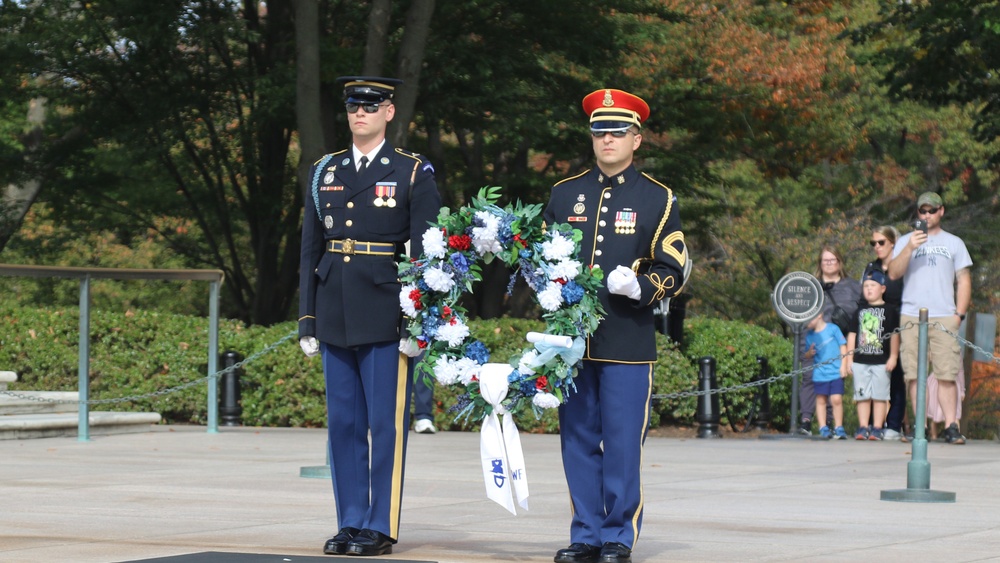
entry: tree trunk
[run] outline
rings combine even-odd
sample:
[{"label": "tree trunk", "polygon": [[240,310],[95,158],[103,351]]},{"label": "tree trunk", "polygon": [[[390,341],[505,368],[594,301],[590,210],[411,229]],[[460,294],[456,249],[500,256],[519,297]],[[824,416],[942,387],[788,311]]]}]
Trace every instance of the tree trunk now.
[{"label": "tree trunk", "polygon": [[[23,180],[16,184],[8,184],[3,191],[0,201],[0,252],[4,248],[9,240],[19,229],[29,209],[41,191],[42,183],[38,177],[34,177]],[[27,121],[33,126],[31,131],[22,138],[25,148],[23,156],[26,160],[30,158],[33,151],[37,149],[42,139],[42,127],[46,119],[45,98],[35,98],[29,105]]]},{"label": "tree trunk", "polygon": [[318,5],[316,0],[293,0],[295,27],[296,57],[296,117],[300,147],[300,157],[297,169],[298,182],[305,202],[310,188],[308,174],[311,164],[324,154],[323,132],[321,123],[319,37],[319,22]]},{"label": "tree trunk", "polygon": [[391,12],[391,0],[373,0],[368,22],[368,31],[363,63],[359,73],[368,76],[382,76],[383,68],[388,41]]},{"label": "tree trunk", "polygon": [[407,15],[404,33],[398,54],[397,75],[404,82],[395,94],[396,115],[387,133],[390,143],[397,147],[404,147],[409,130],[409,124],[413,120],[419,91],[419,80],[436,0],[413,0]]}]

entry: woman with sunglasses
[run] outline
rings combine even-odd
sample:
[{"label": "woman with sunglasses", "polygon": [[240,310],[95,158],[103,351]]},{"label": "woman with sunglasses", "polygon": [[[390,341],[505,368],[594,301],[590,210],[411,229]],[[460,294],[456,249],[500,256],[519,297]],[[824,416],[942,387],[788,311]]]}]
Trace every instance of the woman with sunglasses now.
[{"label": "woman with sunglasses", "polygon": [[[832,245],[826,244],[820,250],[814,274],[824,289],[824,301],[822,312],[824,322],[837,324],[842,318],[845,324],[857,311],[861,297],[861,285],[858,281],[847,276],[845,272],[843,254]],[[808,435],[812,433],[812,418],[815,411],[816,397],[811,372],[803,375],[799,398],[801,413],[799,432]],[[802,346],[802,364],[804,368],[812,365],[812,357]],[[827,420],[832,420],[832,413],[828,413]],[[839,308],[842,312],[835,312]]]},{"label": "woman with sunglasses", "polygon": [[[885,285],[886,289],[883,297],[887,307],[892,307],[899,314],[902,300],[903,278],[893,280],[887,275],[899,232],[894,226],[881,226],[873,229],[869,243],[877,258],[866,266],[862,279],[872,270],[881,271],[885,276]],[[890,402],[884,432],[884,440],[897,440],[902,437],[906,403],[906,387],[901,363],[899,361],[890,374]]]}]

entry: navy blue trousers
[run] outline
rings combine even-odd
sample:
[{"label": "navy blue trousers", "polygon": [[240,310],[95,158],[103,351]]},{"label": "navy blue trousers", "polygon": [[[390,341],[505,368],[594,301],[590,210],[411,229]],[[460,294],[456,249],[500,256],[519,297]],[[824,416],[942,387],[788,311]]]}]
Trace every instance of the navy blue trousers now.
[{"label": "navy blue trousers", "polygon": [[572,502],[571,542],[600,546],[608,542],[619,542],[631,548],[637,540],[642,523],[643,497],[641,474],[643,445],[648,429],[653,376],[652,364],[627,364],[586,361],[574,380],[577,388],[559,408],[560,432],[562,459]]},{"label": "navy blue trousers", "polygon": [[394,539],[398,537],[403,485],[404,465],[410,415],[409,404],[412,387],[412,362],[398,350],[398,342],[394,341],[348,348],[341,348],[323,343],[321,347],[325,378],[331,471],[339,528],[350,527],[376,530]]}]

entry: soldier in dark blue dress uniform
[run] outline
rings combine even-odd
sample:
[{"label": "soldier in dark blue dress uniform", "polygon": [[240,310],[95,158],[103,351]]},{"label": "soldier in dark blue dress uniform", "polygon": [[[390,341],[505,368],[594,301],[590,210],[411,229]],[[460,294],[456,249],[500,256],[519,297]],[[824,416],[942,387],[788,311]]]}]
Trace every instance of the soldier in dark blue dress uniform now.
[{"label": "soldier in dark blue dress uniform", "polygon": [[572,502],[571,545],[558,551],[553,561],[559,563],[628,563],[640,531],[644,503],[641,479],[642,449],[648,426],[656,355],[654,309],[657,302],[681,292],[687,255],[676,199],[670,188],[633,167],[633,153],[641,144],[641,124],[649,116],[649,107],[641,98],[620,90],[606,89],[595,91],[583,99],[583,109],[589,116],[597,167],[554,185],[544,216],[547,223],[569,223],[583,232],[581,262],[600,266],[607,273],[606,284],[598,293],[607,315],[587,344],[586,353],[575,382],[578,392],[569,394],[559,411],[562,457]]},{"label": "soldier in dark blue dress uniform", "polygon": [[390,146],[385,139],[386,126],[396,111],[391,101],[398,79],[351,76],[337,79],[345,85],[345,100],[353,143],[350,149],[324,156],[311,167],[311,194],[305,203],[301,251],[299,332],[302,349],[309,356],[321,353],[325,377],[331,469],[339,527],[338,533],[323,546],[326,554],[379,555],[390,553],[398,536],[412,377],[412,360],[400,351],[401,314],[397,265],[409,239],[413,257],[422,254],[422,234],[437,215],[441,204],[431,164],[423,156]]}]

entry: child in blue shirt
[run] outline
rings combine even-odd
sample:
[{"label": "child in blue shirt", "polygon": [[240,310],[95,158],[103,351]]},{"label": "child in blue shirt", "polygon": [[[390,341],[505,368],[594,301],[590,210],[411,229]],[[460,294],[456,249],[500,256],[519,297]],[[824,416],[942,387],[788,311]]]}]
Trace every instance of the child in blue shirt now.
[{"label": "child in blue shirt", "polygon": [[[845,387],[846,365],[840,360],[847,353],[847,342],[840,329],[835,325],[824,321],[820,313],[808,323],[805,338],[807,353],[812,355],[814,365],[812,378],[816,395],[815,414],[820,427],[820,437],[831,439],[846,440],[847,436],[843,424],[843,410],[842,399]],[[835,428],[832,432],[826,421],[827,401],[831,403],[834,419]]]}]

